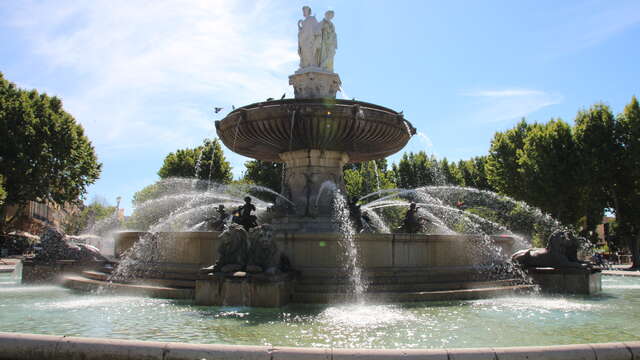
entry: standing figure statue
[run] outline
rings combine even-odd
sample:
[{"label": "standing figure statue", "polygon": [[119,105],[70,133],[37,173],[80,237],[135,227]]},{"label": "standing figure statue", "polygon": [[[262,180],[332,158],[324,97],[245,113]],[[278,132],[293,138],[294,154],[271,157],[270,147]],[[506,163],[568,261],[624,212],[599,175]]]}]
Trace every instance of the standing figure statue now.
[{"label": "standing figure statue", "polygon": [[314,15],[311,15],[311,8],[307,6],[302,7],[304,19],[298,21],[298,51],[300,58],[300,68],[303,69],[307,67],[319,67],[319,57],[321,42],[321,36],[319,24]]},{"label": "standing figure statue", "polygon": [[337,47],[337,37],[334,24],[330,21],[334,18],[334,12],[330,10],[325,13],[325,17],[320,24],[321,28],[321,47],[319,64],[322,69],[333,73],[334,63],[334,58]]}]

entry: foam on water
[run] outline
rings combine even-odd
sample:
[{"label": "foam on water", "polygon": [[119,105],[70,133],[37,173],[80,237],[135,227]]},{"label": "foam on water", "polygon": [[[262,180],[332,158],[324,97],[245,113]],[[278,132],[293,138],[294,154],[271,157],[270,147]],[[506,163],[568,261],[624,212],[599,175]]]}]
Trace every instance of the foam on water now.
[{"label": "foam on water", "polygon": [[[540,345],[619,341],[638,341],[640,332],[640,278],[616,278],[605,276],[603,295],[594,297],[520,296],[484,300],[378,305],[367,304],[300,306],[292,305],[279,309],[240,307],[199,307],[188,301],[163,300],[140,297],[110,296],[105,297],[76,293],[52,286],[11,286],[12,292],[0,292],[0,331],[60,335],[200,343],[288,346],[315,346],[329,348],[423,348]],[[0,273],[0,281],[7,282],[10,276]]]},{"label": "foam on water", "polygon": [[387,325],[387,326],[407,321],[414,321],[418,319],[414,314],[395,305],[378,305],[353,304],[349,305],[333,306],[327,308],[318,315],[318,319],[336,325],[355,327],[365,327]]},{"label": "foam on water", "polygon": [[77,309],[95,307],[127,306],[134,304],[147,302],[147,299],[139,297],[111,296],[92,296],[84,298],[61,301],[56,303],[40,302],[33,304],[33,306],[39,309],[50,309],[54,310],[69,309]]},{"label": "foam on water", "polygon": [[505,297],[497,299],[486,299],[474,301],[474,306],[478,306],[497,311],[528,311],[537,312],[560,311],[566,312],[577,311],[593,311],[602,305],[584,302],[569,298],[557,297],[528,296],[526,297]]}]

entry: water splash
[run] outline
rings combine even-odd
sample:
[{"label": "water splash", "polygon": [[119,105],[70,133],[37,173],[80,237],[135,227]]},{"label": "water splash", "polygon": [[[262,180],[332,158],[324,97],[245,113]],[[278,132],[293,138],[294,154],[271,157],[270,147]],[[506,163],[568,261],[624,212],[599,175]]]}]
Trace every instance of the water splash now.
[{"label": "water splash", "polygon": [[350,214],[346,199],[339,191],[335,191],[333,200],[334,212],[334,221],[339,225],[340,239],[339,244],[343,250],[344,259],[343,264],[344,270],[347,275],[356,301],[360,302],[364,302],[364,296],[367,286],[363,278],[363,273],[359,263],[358,247],[356,243],[356,234],[352,223],[350,219]]}]

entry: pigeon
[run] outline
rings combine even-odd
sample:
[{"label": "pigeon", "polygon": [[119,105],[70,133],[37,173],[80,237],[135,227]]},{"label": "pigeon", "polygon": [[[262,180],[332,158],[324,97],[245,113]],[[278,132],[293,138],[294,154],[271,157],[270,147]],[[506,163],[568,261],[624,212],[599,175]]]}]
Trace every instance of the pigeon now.
[{"label": "pigeon", "polygon": [[232,106],[232,110],[235,110],[235,106],[233,104]]},{"label": "pigeon", "polygon": [[283,93],[282,97],[281,95],[281,100],[283,100],[285,98],[286,94],[287,93]]},{"label": "pigeon", "polygon": [[223,108],[221,107],[214,107],[214,111],[216,114],[220,112]]},{"label": "pigeon", "polygon": [[267,101],[272,101],[275,99],[271,97],[270,97],[265,100]]}]

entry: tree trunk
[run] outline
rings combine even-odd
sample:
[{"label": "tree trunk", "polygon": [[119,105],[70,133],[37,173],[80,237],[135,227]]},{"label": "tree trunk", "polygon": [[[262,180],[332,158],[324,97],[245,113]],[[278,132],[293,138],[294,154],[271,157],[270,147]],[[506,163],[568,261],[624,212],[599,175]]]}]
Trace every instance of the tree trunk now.
[{"label": "tree trunk", "polygon": [[631,268],[636,269],[640,269],[640,232],[637,233],[639,234],[637,234],[630,239],[630,246],[632,254],[632,264]]},{"label": "tree trunk", "polygon": [[6,224],[6,219],[8,207],[5,203],[5,205],[0,206],[0,234],[4,234],[6,231],[5,232]]}]

